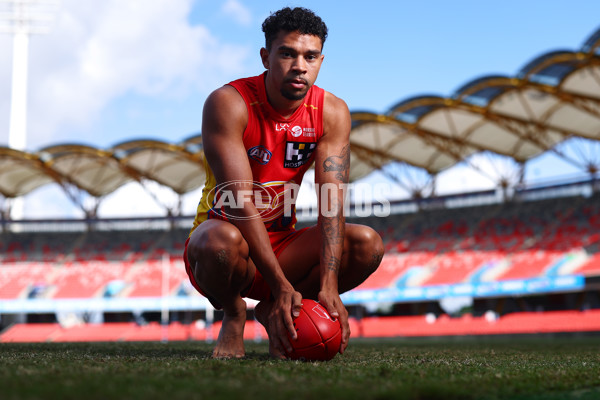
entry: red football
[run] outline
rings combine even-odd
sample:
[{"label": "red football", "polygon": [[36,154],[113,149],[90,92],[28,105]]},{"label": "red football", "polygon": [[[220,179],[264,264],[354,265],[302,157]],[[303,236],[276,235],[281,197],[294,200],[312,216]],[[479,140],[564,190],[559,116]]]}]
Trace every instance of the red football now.
[{"label": "red football", "polygon": [[303,299],[300,315],[294,319],[294,325],[297,332],[297,340],[289,339],[294,350],[287,356],[293,360],[314,361],[327,361],[332,359],[336,355],[339,350],[342,337],[341,332],[341,326],[339,320],[332,318],[324,307],[314,300],[307,299]]}]

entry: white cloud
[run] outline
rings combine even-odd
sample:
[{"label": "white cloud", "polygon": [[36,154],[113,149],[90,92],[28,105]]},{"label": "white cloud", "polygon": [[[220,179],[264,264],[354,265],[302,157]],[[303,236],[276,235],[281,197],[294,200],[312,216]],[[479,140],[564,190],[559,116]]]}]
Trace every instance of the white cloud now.
[{"label": "white cloud", "polygon": [[[98,210],[100,216],[105,218],[163,216],[167,215],[167,207],[175,210],[179,199],[178,195],[170,189],[152,181],[147,181],[144,189],[140,183],[132,182],[124,185],[104,198]],[[202,189],[200,188],[185,194],[181,198],[182,215],[195,215],[201,195]]]},{"label": "white cloud", "polygon": [[[49,34],[31,37],[30,44],[28,128],[28,149],[32,150],[57,141],[74,139],[64,137],[64,131],[83,130],[95,121],[101,111],[113,100],[130,92],[146,96],[181,96],[190,91],[207,91],[216,86],[216,82],[222,83],[220,77],[241,71],[249,51],[235,45],[223,43],[204,27],[199,25],[191,26],[188,21],[192,0],[154,0],[149,2],[142,0],[113,0],[101,1],[63,0]],[[8,127],[7,96],[2,95],[0,102],[0,143]],[[10,64],[3,60],[0,64],[0,89],[4,94],[10,86]],[[10,54],[12,46],[4,37],[0,42],[0,54]],[[11,57],[0,57],[4,60]]]},{"label": "white cloud", "polygon": [[458,164],[439,174],[436,183],[436,193],[440,195],[482,190],[494,189],[498,187],[501,180],[506,180],[512,184],[517,183],[519,173],[517,164],[508,157],[486,153],[478,153],[470,157],[464,162]]},{"label": "white cloud", "polygon": [[[111,0],[101,1],[62,0],[54,13],[54,20],[48,34],[31,36],[29,48],[28,132],[27,149],[32,152],[46,145],[72,141],[88,143],[98,142],[87,133],[111,102],[132,93],[141,97],[182,100],[194,94],[205,95],[231,76],[243,73],[251,50],[235,44],[225,43],[201,25],[191,25],[188,19],[193,0]],[[165,211],[138,187],[128,186],[103,200],[100,210],[102,216],[164,215]],[[81,212],[56,185],[49,185],[27,196],[24,205],[24,217],[29,218],[81,216]],[[0,145],[8,144],[12,42],[10,35],[1,35],[0,40]],[[229,4],[228,12],[236,12],[237,20],[242,22],[250,16],[241,4]],[[167,194],[160,192],[161,201],[171,201]]]},{"label": "white cloud", "polygon": [[84,218],[84,212],[79,208],[73,204],[59,185],[55,184],[49,184],[35,190],[24,197],[23,204],[23,217],[29,219],[69,218]]},{"label": "white cloud", "polygon": [[250,10],[237,0],[227,0],[222,7],[222,12],[226,15],[233,18],[233,20],[243,26],[249,26],[252,22],[252,16]]},{"label": "white cloud", "polygon": [[[102,202],[97,213],[103,217],[134,217],[157,216],[165,216],[167,212],[165,207],[174,207],[177,201],[177,196],[173,191],[154,182],[148,182],[147,190],[144,190],[138,182],[131,182],[121,187],[106,197]],[[150,193],[153,193],[160,202],[155,200]]]},{"label": "white cloud", "polygon": [[455,194],[465,192],[490,189],[496,187],[493,181],[465,164],[459,164],[441,173],[440,173],[436,181],[436,193],[439,195]]}]

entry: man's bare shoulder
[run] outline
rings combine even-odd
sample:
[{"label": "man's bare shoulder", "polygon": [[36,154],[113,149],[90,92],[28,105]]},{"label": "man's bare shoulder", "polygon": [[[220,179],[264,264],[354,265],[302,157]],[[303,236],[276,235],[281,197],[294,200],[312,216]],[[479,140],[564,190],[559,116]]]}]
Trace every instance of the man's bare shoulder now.
[{"label": "man's bare shoulder", "polygon": [[[203,114],[203,132],[207,131],[208,134],[214,127],[221,128],[225,127],[232,128],[238,127],[244,130],[248,119],[247,109],[244,100],[238,91],[230,85],[225,85],[215,90],[208,96],[204,105]],[[216,129],[219,131],[222,129]]]},{"label": "man's bare shoulder", "polygon": [[348,112],[348,107],[345,101],[331,93],[332,92],[325,91],[324,96],[324,112],[335,112],[333,113],[342,112]]},{"label": "man's bare shoulder", "polygon": [[323,121],[325,134],[333,130],[335,131],[342,130],[349,130],[351,122],[350,113],[346,102],[342,99],[329,92],[325,91],[323,110]]},{"label": "man's bare shoulder", "polygon": [[238,91],[233,87],[229,85],[225,85],[213,91],[208,97],[206,101],[205,106],[217,106],[220,108],[224,108],[231,112],[235,112],[239,108],[245,109],[245,103],[242,97]]}]

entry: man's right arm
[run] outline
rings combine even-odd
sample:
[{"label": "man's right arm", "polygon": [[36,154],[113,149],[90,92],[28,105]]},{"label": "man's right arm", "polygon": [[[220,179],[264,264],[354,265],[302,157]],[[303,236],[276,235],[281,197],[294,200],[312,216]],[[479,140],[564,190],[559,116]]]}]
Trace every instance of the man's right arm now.
[{"label": "man's right arm", "polygon": [[[283,346],[291,350],[286,334],[286,329],[294,339],[296,335],[292,319],[292,311],[299,313],[301,297],[286,278],[272,249],[267,231],[250,196],[244,195],[253,191],[253,176],[243,142],[243,134],[249,118],[245,103],[237,90],[230,86],[225,86],[213,92],[207,99],[203,111],[202,135],[205,154],[218,185],[228,182],[240,182],[235,185],[228,185],[226,189],[232,189],[232,199],[248,199],[234,208],[226,210],[232,217],[229,221],[239,229],[249,246],[250,256],[271,289],[275,300],[275,313],[272,317],[275,322],[276,334]],[[273,343],[279,348],[279,343]],[[239,190],[244,192],[238,195]]]}]

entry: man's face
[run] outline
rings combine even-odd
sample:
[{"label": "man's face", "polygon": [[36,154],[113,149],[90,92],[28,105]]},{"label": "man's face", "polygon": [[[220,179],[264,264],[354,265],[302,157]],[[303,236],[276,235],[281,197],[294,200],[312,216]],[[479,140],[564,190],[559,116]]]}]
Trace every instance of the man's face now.
[{"label": "man's face", "polygon": [[317,36],[304,34],[297,32],[290,32],[280,31],[277,37],[272,43],[271,50],[261,49],[261,57],[264,65],[268,70],[267,78],[280,92],[283,97],[289,100],[302,100],[316,80],[324,57],[321,53],[322,47],[321,39]]}]

